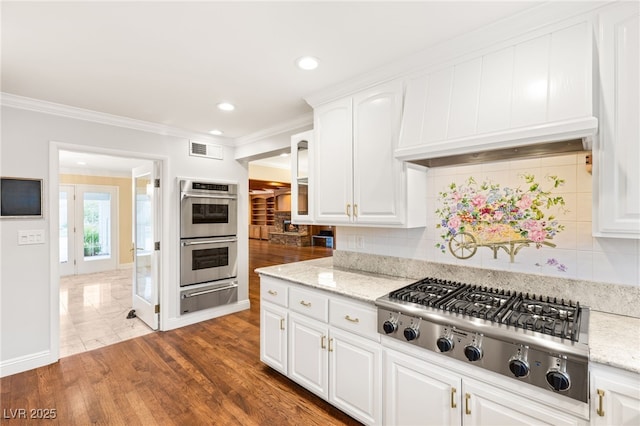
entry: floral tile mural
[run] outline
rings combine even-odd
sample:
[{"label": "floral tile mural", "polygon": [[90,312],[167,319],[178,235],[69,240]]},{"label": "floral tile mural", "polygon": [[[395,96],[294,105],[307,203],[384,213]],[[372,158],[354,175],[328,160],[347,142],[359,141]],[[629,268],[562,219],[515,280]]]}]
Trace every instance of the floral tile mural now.
[{"label": "floral tile mural", "polygon": [[[435,213],[440,222],[435,226],[441,231],[440,240],[435,245],[443,253],[449,253],[459,259],[465,260],[475,255],[480,248],[486,248],[492,251],[494,260],[503,250],[513,264],[516,255],[524,248],[556,247],[552,239],[566,228],[550,211],[554,207],[560,207],[561,212],[566,211],[563,197],[552,192],[564,184],[564,180],[556,176],[547,176],[539,182],[533,174],[524,173],[520,175],[522,184],[513,188],[486,181],[479,183],[471,176],[462,184],[452,182],[447,189],[439,193],[438,201],[439,207]],[[548,259],[547,265],[556,267],[560,271],[565,272],[567,268],[556,259]]]}]

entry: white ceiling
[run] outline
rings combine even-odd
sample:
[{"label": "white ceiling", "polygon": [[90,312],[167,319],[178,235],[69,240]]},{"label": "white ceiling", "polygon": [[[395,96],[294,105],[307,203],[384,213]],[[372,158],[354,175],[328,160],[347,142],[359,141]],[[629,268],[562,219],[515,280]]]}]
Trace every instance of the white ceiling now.
[{"label": "white ceiling", "polygon": [[[224,136],[235,139],[299,118],[311,111],[303,97],[444,41],[527,9],[539,3],[519,1],[322,2],[244,2],[148,2],[23,2],[1,1],[1,86],[3,92],[166,125],[197,133],[205,133],[215,128],[225,131]],[[303,55],[312,55],[321,59],[320,67],[314,71],[301,71],[294,66],[295,59]],[[222,101],[233,102],[237,108],[234,112],[219,112],[214,105]]]}]

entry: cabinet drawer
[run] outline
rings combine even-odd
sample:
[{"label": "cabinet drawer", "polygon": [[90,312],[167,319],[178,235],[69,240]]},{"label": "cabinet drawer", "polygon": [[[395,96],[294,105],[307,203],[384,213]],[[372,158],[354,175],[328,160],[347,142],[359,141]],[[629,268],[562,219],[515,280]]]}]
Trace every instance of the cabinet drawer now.
[{"label": "cabinet drawer", "polygon": [[275,304],[285,307],[287,307],[287,293],[288,285],[283,282],[268,276],[261,276],[260,287],[261,285],[261,298]]},{"label": "cabinet drawer", "polygon": [[289,293],[289,306],[292,311],[298,312],[321,321],[326,322],[328,321],[328,306],[329,302],[327,296],[320,293],[312,292],[296,288],[290,288]]},{"label": "cabinet drawer", "polygon": [[377,310],[372,306],[362,305],[340,300],[331,300],[329,320],[330,324],[343,329],[377,341],[379,337],[377,330]]}]

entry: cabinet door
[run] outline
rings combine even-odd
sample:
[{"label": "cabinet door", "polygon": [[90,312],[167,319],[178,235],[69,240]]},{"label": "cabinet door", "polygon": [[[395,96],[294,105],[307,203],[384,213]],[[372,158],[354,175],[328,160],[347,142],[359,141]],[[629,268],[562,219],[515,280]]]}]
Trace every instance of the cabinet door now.
[{"label": "cabinet door", "polygon": [[283,374],[287,375],[287,310],[283,308],[273,305],[263,300],[261,304],[260,339],[260,357],[261,361]]},{"label": "cabinet door", "polygon": [[516,396],[512,393],[500,390],[491,385],[466,378],[463,383],[463,425],[538,425],[542,424],[553,425],[579,425],[586,424],[586,421],[520,397]]},{"label": "cabinet door", "polygon": [[291,313],[289,317],[289,378],[325,399],[328,399],[328,327],[324,324],[297,314]]},{"label": "cabinet door", "polygon": [[600,106],[599,139],[594,143],[593,192],[594,214],[593,223],[595,236],[640,238],[640,169],[637,162],[640,157],[640,40],[640,7],[638,2],[624,2],[609,9],[600,16],[599,64],[600,68]]},{"label": "cabinet door", "polygon": [[401,426],[406,425],[435,425],[439,426],[450,425],[459,425],[461,421],[460,397],[461,385],[460,378],[437,367],[417,359],[385,348],[385,424]]},{"label": "cabinet door", "polygon": [[315,182],[313,187],[315,195],[316,219],[317,223],[349,223],[351,220],[353,192],[352,175],[352,102],[350,98],[326,104],[315,109],[314,130],[314,142],[311,152],[313,157]]},{"label": "cabinet door", "polygon": [[291,207],[292,221],[297,224],[313,223],[313,195],[311,190],[314,183],[314,179],[312,175],[312,165],[310,151],[313,145],[313,130],[301,133],[291,136]]},{"label": "cabinet door", "polygon": [[402,81],[398,80],[355,95],[353,99],[353,209],[352,213],[353,221],[358,223],[385,224],[399,224],[403,222],[403,207],[402,162],[394,158],[394,152],[398,145],[399,132],[402,109]]},{"label": "cabinet door", "polygon": [[364,423],[371,425],[380,425],[382,420],[381,377],[381,352],[380,345],[349,333],[331,328],[328,347],[329,351],[329,381],[330,385],[329,402]]},{"label": "cabinet door", "polygon": [[640,424],[640,381],[637,375],[629,373],[630,375],[609,373],[593,368],[592,375],[591,416],[592,424],[597,425],[612,425],[620,426]]}]

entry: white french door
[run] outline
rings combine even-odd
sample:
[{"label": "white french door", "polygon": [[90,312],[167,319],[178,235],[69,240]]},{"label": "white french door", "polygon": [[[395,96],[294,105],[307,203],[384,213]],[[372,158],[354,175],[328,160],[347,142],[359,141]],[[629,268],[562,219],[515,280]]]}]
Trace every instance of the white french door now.
[{"label": "white french door", "polygon": [[83,274],[116,269],[118,240],[117,234],[118,188],[112,186],[90,185],[60,185],[60,275]]},{"label": "white french door", "polygon": [[159,234],[160,218],[159,198],[160,190],[156,184],[159,180],[159,165],[155,162],[145,166],[134,168],[132,173],[133,185],[133,244],[134,250],[133,299],[132,303],[136,316],[154,330],[159,329],[158,290],[159,286],[160,268]]}]

